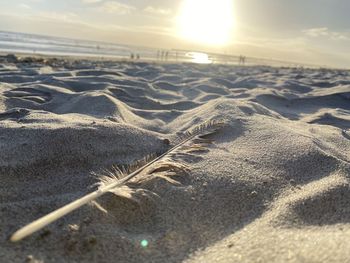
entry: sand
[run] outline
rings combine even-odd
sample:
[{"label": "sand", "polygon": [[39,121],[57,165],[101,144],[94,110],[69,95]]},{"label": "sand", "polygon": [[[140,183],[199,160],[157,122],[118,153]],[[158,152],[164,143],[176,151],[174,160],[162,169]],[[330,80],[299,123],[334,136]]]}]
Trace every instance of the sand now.
[{"label": "sand", "polygon": [[[350,114],[350,75],[348,71],[320,69],[282,68],[255,66],[244,67],[217,65],[133,63],[113,61],[39,59],[21,60],[1,57],[0,69],[0,262],[348,262],[350,258]],[[161,197],[156,200],[145,200],[141,208],[108,194],[97,202],[107,210],[107,214],[93,204],[85,206],[18,243],[10,243],[7,238],[21,226],[95,189],[96,178],[91,174],[114,165],[129,164],[150,154],[165,151],[168,146],[165,139],[173,140],[177,134],[209,119],[224,119],[228,125],[212,137],[216,142],[207,152],[187,160],[191,172],[178,187],[160,180],[149,187]],[[142,239],[149,241],[146,247],[141,246]]]}]

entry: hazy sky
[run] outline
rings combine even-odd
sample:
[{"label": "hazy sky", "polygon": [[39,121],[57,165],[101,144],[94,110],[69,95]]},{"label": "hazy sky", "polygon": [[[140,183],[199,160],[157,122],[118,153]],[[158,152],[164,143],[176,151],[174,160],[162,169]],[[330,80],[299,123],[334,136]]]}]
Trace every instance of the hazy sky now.
[{"label": "hazy sky", "polygon": [[[16,31],[68,37],[164,48],[179,48],[196,49],[234,54],[244,54],[248,56],[254,56],[337,66],[350,67],[350,0],[182,0],[132,0],[128,1],[98,0],[0,0],[0,30]],[[191,39],[184,39],[178,28],[178,18],[183,12],[183,4],[186,1],[194,2],[187,18],[198,27],[204,24],[208,29],[207,39],[214,38],[213,28],[209,29],[211,23],[220,31],[223,16],[214,13],[224,11],[212,6],[208,7],[214,12],[203,21],[201,5],[208,3],[215,5],[221,5],[226,1],[232,2],[233,26],[229,38],[225,44],[216,45],[196,42]]]}]

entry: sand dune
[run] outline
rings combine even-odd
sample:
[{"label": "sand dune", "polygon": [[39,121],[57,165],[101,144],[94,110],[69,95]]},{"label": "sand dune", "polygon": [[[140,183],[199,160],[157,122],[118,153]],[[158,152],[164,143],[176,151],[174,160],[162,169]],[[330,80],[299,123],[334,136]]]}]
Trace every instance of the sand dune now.
[{"label": "sand dune", "polygon": [[[126,63],[112,61],[34,60],[29,63],[4,63],[0,65],[0,199],[0,258],[4,262],[132,262],[348,262],[350,255],[350,180],[350,75],[348,71],[316,69],[276,68],[263,66],[239,67],[219,65]],[[181,186],[175,186],[159,181],[149,187],[162,197],[157,201],[145,200],[142,210],[130,203],[108,195],[97,201],[108,210],[108,216],[91,204],[82,208],[19,243],[13,244],[6,239],[19,227],[92,190],[97,179],[90,175],[114,164],[121,165],[129,164],[149,154],[165,151],[168,146],[163,139],[174,139],[176,134],[210,119],[224,119],[228,125],[215,136],[216,144],[206,153],[188,160],[191,170],[189,177],[183,178]],[[139,242],[144,239],[149,241],[148,248],[143,248]]]}]

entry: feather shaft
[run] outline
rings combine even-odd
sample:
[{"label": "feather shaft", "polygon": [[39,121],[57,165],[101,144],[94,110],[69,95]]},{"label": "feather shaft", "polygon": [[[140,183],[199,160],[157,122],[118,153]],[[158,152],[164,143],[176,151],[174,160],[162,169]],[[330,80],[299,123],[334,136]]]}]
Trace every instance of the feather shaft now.
[{"label": "feather shaft", "polygon": [[193,139],[197,136],[205,136],[213,133],[222,127],[223,123],[217,122],[211,122],[206,125],[201,125],[197,127],[191,131],[186,133],[187,136],[177,144],[164,153],[152,160],[128,175],[112,183],[106,185],[93,192],[86,195],[56,210],[40,218],[25,226],[17,231],[10,237],[10,241],[15,242],[19,241],[24,238],[41,229],[53,222],[73,211],[105,194],[115,188],[121,186],[139,174],[147,168],[178,149],[185,144]]}]

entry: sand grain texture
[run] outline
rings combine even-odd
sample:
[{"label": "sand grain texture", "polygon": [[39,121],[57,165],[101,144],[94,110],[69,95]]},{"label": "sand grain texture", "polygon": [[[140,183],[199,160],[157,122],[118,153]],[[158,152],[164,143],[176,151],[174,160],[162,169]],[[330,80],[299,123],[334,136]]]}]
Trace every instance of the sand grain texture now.
[{"label": "sand grain texture", "polygon": [[[350,161],[350,75],[348,71],[260,67],[239,67],[212,65],[126,63],[109,61],[58,61],[51,62],[7,63],[0,64],[0,227],[0,257],[3,262],[121,262],[347,262],[350,258],[350,187],[349,183]],[[144,199],[141,210],[137,205],[108,194],[97,201],[109,214],[92,204],[78,210],[19,243],[13,244],[6,239],[18,228],[94,189],[95,178],[90,175],[114,164],[121,165],[130,163],[152,153],[165,151],[168,146],[163,139],[174,139],[178,133],[212,118],[223,118],[228,125],[212,138],[217,142],[205,153],[188,158],[191,175],[181,178],[182,186],[175,186],[162,181],[155,181],[147,187],[162,197],[156,200]],[[149,241],[147,248],[143,248],[139,242],[144,239]]]}]

